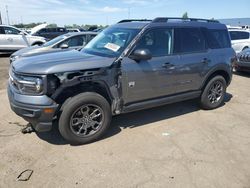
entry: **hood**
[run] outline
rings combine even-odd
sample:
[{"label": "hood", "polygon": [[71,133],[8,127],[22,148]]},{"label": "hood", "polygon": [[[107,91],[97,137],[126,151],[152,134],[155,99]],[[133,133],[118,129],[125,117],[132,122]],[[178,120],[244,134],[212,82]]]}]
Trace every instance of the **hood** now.
[{"label": "hood", "polygon": [[112,65],[112,64],[116,58],[104,57],[86,54],[87,53],[80,52],[76,50],[72,50],[68,51],[62,51],[50,53],[46,53],[41,55],[36,55],[19,59],[18,59],[12,63],[12,66],[15,71],[20,73],[33,74],[50,74],[63,72],[67,72],[81,70],[85,70],[90,69],[107,67]]},{"label": "hood", "polygon": [[11,57],[17,56],[17,58],[29,57],[30,56],[36,55],[40,55],[48,53],[53,53],[61,51],[68,51],[73,49],[67,48],[68,49],[55,48],[55,49],[53,48],[41,46],[37,46],[37,45],[35,46],[27,47],[19,50],[12,54]]},{"label": "hood", "polygon": [[42,51],[40,50],[44,47],[40,46],[36,45],[37,46],[34,46],[23,48],[13,53],[11,56],[23,56],[27,54],[37,53],[35,52],[40,51]]},{"label": "hood", "polygon": [[42,29],[47,27],[48,25],[49,24],[46,23],[38,25],[31,29],[30,34],[32,35],[38,31]]}]

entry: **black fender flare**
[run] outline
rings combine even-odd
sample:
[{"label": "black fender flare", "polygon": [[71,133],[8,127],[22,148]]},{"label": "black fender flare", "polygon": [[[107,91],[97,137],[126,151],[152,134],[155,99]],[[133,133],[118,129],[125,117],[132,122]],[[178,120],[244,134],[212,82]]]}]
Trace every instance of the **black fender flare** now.
[{"label": "black fender flare", "polygon": [[217,64],[215,67],[211,68],[209,72],[206,75],[202,82],[201,89],[203,89],[206,85],[209,80],[215,75],[222,75],[225,79],[227,83],[228,86],[231,82],[232,76],[232,67],[231,69],[230,65],[226,64]]}]

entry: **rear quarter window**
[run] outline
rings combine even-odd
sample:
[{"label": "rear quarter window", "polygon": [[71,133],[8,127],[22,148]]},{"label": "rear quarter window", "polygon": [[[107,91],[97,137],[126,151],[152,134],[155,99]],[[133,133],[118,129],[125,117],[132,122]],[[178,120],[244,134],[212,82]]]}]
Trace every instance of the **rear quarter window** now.
[{"label": "rear quarter window", "polygon": [[202,30],[206,38],[207,43],[209,47],[209,48],[214,49],[226,48],[230,48],[231,46],[231,44],[229,36],[228,31],[224,29],[209,29],[203,28]]}]

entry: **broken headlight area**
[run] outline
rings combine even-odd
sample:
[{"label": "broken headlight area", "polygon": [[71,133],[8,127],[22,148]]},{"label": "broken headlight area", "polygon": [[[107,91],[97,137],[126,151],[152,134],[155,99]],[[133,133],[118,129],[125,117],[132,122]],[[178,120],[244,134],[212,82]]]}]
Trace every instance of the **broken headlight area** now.
[{"label": "broken headlight area", "polygon": [[46,94],[50,96],[51,95],[53,94],[60,85],[60,79],[55,75],[48,75],[47,78],[47,90]]}]

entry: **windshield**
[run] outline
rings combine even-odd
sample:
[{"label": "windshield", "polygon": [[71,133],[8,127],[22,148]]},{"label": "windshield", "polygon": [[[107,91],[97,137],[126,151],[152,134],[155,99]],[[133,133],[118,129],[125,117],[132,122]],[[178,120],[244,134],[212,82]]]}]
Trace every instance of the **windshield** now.
[{"label": "windshield", "polygon": [[82,50],[82,51],[86,53],[91,54],[102,56],[114,57],[118,57],[138,33],[141,30],[137,29],[113,28],[111,27],[106,29],[89,42]]},{"label": "windshield", "polygon": [[43,44],[44,47],[47,47],[53,45],[62,40],[68,37],[64,35],[60,35],[62,36],[59,36]]}]

